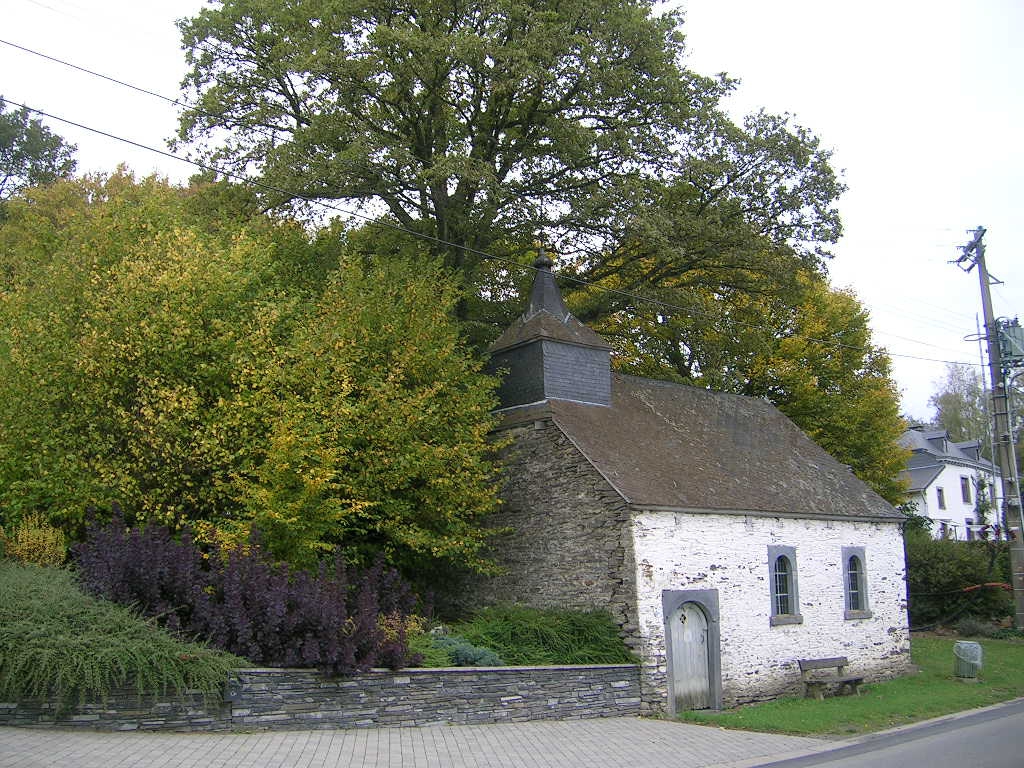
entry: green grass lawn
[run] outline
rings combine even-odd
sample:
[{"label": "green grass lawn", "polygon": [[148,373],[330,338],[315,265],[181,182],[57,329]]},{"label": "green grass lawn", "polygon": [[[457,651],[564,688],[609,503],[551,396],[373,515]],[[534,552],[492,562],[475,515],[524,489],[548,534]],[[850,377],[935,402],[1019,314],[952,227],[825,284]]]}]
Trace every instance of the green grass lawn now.
[{"label": "green grass lawn", "polygon": [[979,640],[984,652],[983,666],[977,682],[962,682],[953,677],[954,659],[953,652],[954,638],[916,637],[912,640],[912,659],[921,669],[920,673],[895,680],[862,686],[861,696],[830,697],[822,701],[800,698],[790,698],[718,712],[703,711],[683,713],[680,720],[729,728],[831,737],[844,737],[880,730],[959,711],[985,706],[1024,696],[1024,642],[1017,640]]}]

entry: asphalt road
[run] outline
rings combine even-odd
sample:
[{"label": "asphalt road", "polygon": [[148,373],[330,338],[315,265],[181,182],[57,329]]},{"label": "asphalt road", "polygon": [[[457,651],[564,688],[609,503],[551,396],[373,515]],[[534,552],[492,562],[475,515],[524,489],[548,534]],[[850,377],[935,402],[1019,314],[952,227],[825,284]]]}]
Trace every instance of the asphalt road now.
[{"label": "asphalt road", "polygon": [[830,768],[974,768],[1024,768],[1024,698],[1001,706],[868,737],[854,744],[833,750],[791,759],[761,764],[761,768],[801,768],[815,766]]}]

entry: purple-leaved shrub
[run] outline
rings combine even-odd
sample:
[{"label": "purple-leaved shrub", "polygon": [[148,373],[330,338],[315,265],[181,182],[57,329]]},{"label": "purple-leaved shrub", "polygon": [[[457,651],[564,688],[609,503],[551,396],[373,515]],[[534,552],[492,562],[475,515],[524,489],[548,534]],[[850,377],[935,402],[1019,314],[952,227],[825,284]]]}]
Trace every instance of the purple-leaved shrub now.
[{"label": "purple-leaved shrub", "polygon": [[164,626],[262,665],[318,668],[329,674],[346,674],[375,666],[402,667],[411,662],[404,631],[418,601],[409,584],[393,569],[378,563],[364,571],[350,568],[339,558],[330,563],[322,560],[315,572],[291,569],[285,564],[272,562],[255,537],[248,547],[202,554],[186,532],[177,541],[165,527],[128,528],[121,517],[105,525],[94,523],[87,528],[85,541],[71,550],[82,585],[94,594],[119,603],[132,605]]}]

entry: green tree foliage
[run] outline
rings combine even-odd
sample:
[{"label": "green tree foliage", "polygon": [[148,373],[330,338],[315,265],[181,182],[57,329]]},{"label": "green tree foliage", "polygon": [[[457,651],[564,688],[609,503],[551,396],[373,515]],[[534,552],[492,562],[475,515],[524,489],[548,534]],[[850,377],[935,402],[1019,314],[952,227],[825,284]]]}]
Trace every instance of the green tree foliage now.
[{"label": "green tree foliage", "polygon": [[[188,81],[200,101],[182,115],[181,138],[191,139],[229,128],[233,138],[212,153],[239,168],[255,163],[276,186],[303,197],[382,201],[398,222],[460,245],[487,247],[501,234],[520,233],[526,223],[530,237],[542,203],[560,203],[572,209],[613,183],[625,166],[667,154],[666,135],[685,120],[705,93],[719,94],[721,85],[684,74],[675,61],[681,45],[673,17],[651,18],[646,2],[581,0],[564,3],[525,3],[515,0],[458,3],[447,0],[422,0],[368,5],[341,0],[296,0],[268,5],[229,1],[181,24],[191,72]],[[444,249],[451,266],[461,266],[463,252]]]},{"label": "green tree foliage", "polygon": [[950,624],[962,616],[972,616],[984,619],[1000,619],[1012,613],[1012,599],[1007,591],[997,587],[977,587],[984,584],[1010,581],[1008,546],[1005,542],[985,541],[962,542],[949,539],[933,539],[926,530],[907,530],[905,537],[907,556],[909,603],[911,624],[916,627],[924,627],[936,623]]},{"label": "green tree foliage", "polygon": [[476,520],[496,504],[486,441],[493,386],[459,342],[450,315],[453,294],[444,273],[417,264],[348,257],[335,232],[312,237],[295,222],[256,215],[240,191],[214,184],[185,190],[119,173],[107,179],[87,179],[34,190],[9,205],[9,218],[0,228],[4,280],[0,301],[0,509],[10,521],[39,510],[72,531],[79,528],[88,505],[108,510],[115,502],[138,519],[171,525],[197,524],[212,536],[244,538],[252,522],[264,530],[270,550],[293,563],[306,564],[332,545],[346,547],[354,557],[375,547],[406,568],[438,562],[483,568]]},{"label": "green tree foliage", "polygon": [[884,351],[872,344],[867,312],[851,292],[832,289],[821,279],[810,279],[804,284],[805,294],[792,319],[791,331],[782,329],[767,352],[754,361],[745,393],[770,399],[829,453],[852,468],[853,472],[893,505],[903,502],[906,490],[897,477],[909,455],[897,442],[906,425],[899,413],[899,395],[891,375],[890,359]]},{"label": "green tree foliage", "polygon": [[981,444],[981,451],[986,458],[991,458],[991,420],[989,404],[990,395],[980,371],[969,366],[957,364],[948,364],[945,379],[936,384],[936,388],[928,402],[934,408],[936,423],[948,431],[952,440],[957,441],[978,440]]},{"label": "green tree foliage", "polygon": [[[706,222],[740,220],[771,242],[787,244],[813,262],[821,246],[839,235],[834,200],[841,188],[814,136],[782,119],[760,113],[738,126],[717,107],[733,82],[703,77],[681,66],[684,49],[678,13],[656,11],[648,0],[573,0],[558,2],[416,0],[368,5],[342,0],[290,0],[270,6],[230,0],[180,24],[191,70],[187,82],[196,105],[181,114],[180,140],[205,142],[206,155],[242,173],[254,168],[287,199],[336,199],[384,205],[395,223],[450,244],[434,241],[433,254],[460,271],[469,288],[493,292],[465,247],[516,254],[542,230],[563,241],[558,251],[583,275],[594,278],[622,268],[622,249],[648,239],[673,272],[685,271],[709,257],[721,260],[733,253],[690,249],[691,217],[661,236],[662,220],[674,218],[680,197]],[[657,286],[657,272],[631,274],[629,281]],[[470,317],[470,306],[460,305],[460,316]]]},{"label": "green tree foliage", "polygon": [[350,261],[333,274],[315,310],[297,330],[271,372],[262,371],[260,382],[251,384],[256,397],[271,404],[272,420],[268,454],[253,484],[247,485],[246,501],[253,521],[280,545],[293,539],[358,546],[367,558],[382,549],[393,563],[421,571],[433,561],[462,564],[481,571],[489,567],[479,554],[483,540],[478,520],[496,504],[487,440],[495,401],[492,380],[480,374],[481,364],[465,351],[450,313],[458,292],[431,266],[388,263],[371,272]]},{"label": "green tree foliage", "polygon": [[29,110],[22,108],[12,111],[7,111],[4,99],[0,96],[0,202],[7,199],[29,186],[49,183],[69,176],[75,171],[76,163],[73,156],[77,146],[65,142],[60,136],[54,134],[36,118],[32,118]]},{"label": "green tree foliage", "polygon": [[[759,112],[737,122],[727,117],[719,102],[736,84],[725,78],[704,78],[683,66],[682,18],[645,0],[574,0],[556,2],[416,0],[372,6],[341,0],[290,0],[272,6],[229,0],[180,24],[191,72],[186,83],[197,104],[181,113],[180,141],[197,143],[206,156],[240,173],[255,170],[280,193],[269,204],[329,198],[386,209],[390,223],[428,237],[425,247],[391,234],[383,238],[396,253],[425,251],[458,273],[467,292],[454,306],[466,336],[481,349],[520,312],[527,275],[470,253],[477,248],[514,261],[524,260],[541,230],[559,256],[562,274],[586,283],[566,283],[567,298],[577,316],[609,335],[624,365],[639,373],[769,397],[890,500],[899,501],[896,396],[885,357],[871,346],[861,309],[814,285],[841,229],[834,203],[843,190],[817,138],[787,118]],[[815,327],[851,340],[846,354],[801,348],[796,334],[814,335]],[[670,309],[639,302],[635,293],[674,305]]]}]

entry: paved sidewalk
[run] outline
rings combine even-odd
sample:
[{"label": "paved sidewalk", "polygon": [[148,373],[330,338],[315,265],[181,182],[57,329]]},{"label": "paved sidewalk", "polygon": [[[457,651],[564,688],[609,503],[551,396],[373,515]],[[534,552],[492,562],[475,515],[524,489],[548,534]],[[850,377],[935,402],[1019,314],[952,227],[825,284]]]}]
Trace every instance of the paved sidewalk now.
[{"label": "paved sidewalk", "polygon": [[412,728],[191,734],[130,732],[118,733],[55,729],[0,728],[0,768],[207,768],[317,768],[321,766],[349,766],[361,768],[627,768],[643,765],[663,765],[675,768],[703,768],[750,765],[817,751],[833,743],[814,739],[737,731],[640,718],[610,718],[602,719]]}]

